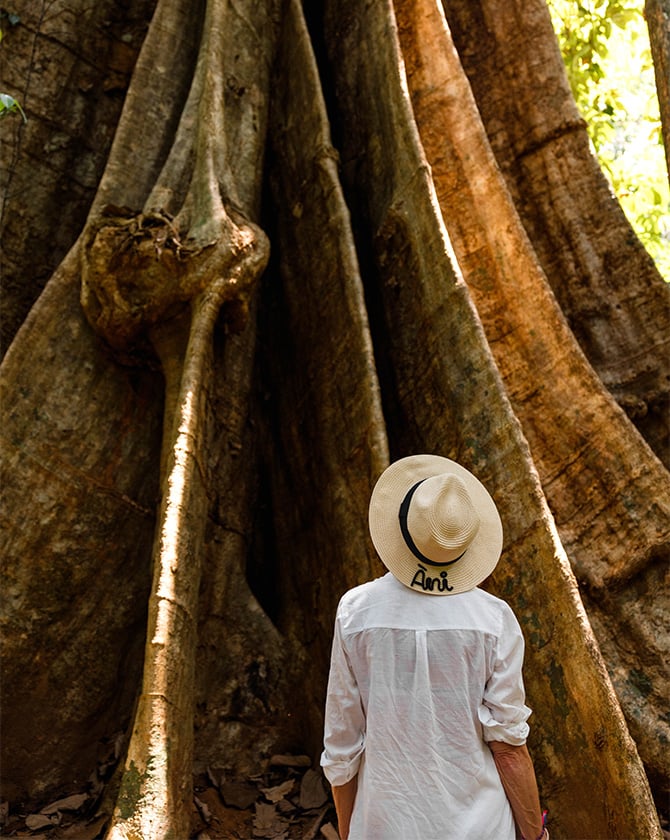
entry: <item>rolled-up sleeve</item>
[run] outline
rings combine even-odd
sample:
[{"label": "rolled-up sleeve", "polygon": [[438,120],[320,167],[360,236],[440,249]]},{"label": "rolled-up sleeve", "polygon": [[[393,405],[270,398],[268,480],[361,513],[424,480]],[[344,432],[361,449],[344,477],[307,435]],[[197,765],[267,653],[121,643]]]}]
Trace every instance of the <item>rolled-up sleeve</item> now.
[{"label": "rolled-up sleeve", "polygon": [[479,709],[479,717],[485,742],[500,741],[517,746],[525,743],[529,732],[528,718],[531,714],[531,709],[525,705],[525,693],[522,675],[524,652],[524,642],[520,627],[511,609],[504,610],[502,630],[497,640],[492,666],[492,670],[487,682],[482,703]]},{"label": "rolled-up sleeve", "polygon": [[321,758],[321,765],[328,780],[332,785],[343,785],[357,774],[365,744],[365,718],[359,690],[343,641],[339,611],[338,610],[332,647],[325,713],[324,740],[324,748]]}]

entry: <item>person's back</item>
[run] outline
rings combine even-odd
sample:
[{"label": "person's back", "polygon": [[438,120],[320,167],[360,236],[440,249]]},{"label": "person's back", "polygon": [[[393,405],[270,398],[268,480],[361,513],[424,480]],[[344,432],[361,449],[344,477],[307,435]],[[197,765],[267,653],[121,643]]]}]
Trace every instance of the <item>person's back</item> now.
[{"label": "person's back", "polygon": [[[423,555],[415,545],[401,557],[407,521],[389,526],[381,517],[370,526],[381,558],[400,578],[391,573],[346,592],[338,605],[329,680],[322,765],[335,793],[342,836],[355,840],[482,840],[512,840],[516,837],[512,811],[489,742],[516,747],[526,743],[530,710],[525,704],[522,680],[523,638],[517,621],[507,603],[473,586],[471,579],[472,568],[481,581],[482,567],[477,570],[475,543],[471,568],[462,563],[460,575],[455,574],[457,562],[466,556],[459,545],[454,556],[431,553],[446,562],[438,564]],[[503,536],[489,524],[485,567],[490,571],[497,561]],[[431,469],[447,460],[429,456],[413,456],[422,469],[427,460]],[[410,513],[409,522],[415,535],[422,533],[419,523]],[[393,490],[405,500],[416,492],[416,481],[408,493]],[[339,792],[346,791],[351,801],[343,807]],[[399,515],[407,517],[407,502]],[[442,494],[452,496],[453,486]],[[491,508],[483,515],[493,518]]]}]

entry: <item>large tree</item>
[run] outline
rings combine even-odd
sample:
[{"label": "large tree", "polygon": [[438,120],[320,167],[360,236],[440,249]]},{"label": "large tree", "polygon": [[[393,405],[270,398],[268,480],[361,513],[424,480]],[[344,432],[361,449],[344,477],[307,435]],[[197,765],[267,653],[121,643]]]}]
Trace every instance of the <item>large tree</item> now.
[{"label": "large tree", "polygon": [[505,523],[504,557],[486,586],[512,603],[526,634],[526,689],[534,712],[531,745],[555,837],[660,838],[650,787],[661,804],[668,792],[668,547],[670,543],[668,289],[630,228],[595,161],[567,84],[545,1],[327,0],[301,8],[297,0],[17,1],[5,36],[2,87],[22,102],[28,122],[3,120],[3,549],[3,796],[23,805],[81,787],[93,769],[98,743],[126,731],[125,755],[109,792],[109,837],[188,837],[194,761],[238,774],[258,771],[275,750],[301,749],[317,760],[333,615],[343,590],[382,571],[367,534],[367,503],[373,482],[391,458],[424,450],[464,462],[491,488]]}]

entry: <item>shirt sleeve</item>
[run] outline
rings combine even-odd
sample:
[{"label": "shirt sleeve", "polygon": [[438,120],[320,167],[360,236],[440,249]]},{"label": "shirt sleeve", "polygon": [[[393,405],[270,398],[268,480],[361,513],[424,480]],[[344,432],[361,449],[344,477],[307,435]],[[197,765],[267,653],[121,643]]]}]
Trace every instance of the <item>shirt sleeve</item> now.
[{"label": "shirt sleeve", "polygon": [[503,614],[502,630],[496,642],[491,672],[485,688],[483,700],[479,710],[479,717],[485,742],[499,741],[518,746],[525,743],[529,732],[527,721],[531,713],[531,709],[525,705],[525,693],[522,675],[524,652],[524,642],[520,626],[511,609],[507,606]]},{"label": "shirt sleeve", "polygon": [[343,641],[339,610],[338,610],[333,641],[325,712],[324,747],[320,762],[326,776],[331,785],[342,785],[354,777],[358,771],[365,745],[365,718],[359,690]]}]

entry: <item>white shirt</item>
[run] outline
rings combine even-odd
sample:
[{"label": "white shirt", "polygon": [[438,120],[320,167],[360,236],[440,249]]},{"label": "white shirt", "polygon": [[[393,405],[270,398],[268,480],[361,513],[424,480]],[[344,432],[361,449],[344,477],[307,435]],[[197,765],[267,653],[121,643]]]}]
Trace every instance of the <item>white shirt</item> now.
[{"label": "white shirt", "polygon": [[449,596],[433,596],[408,589],[389,574],[355,588],[343,595],[336,616],[325,718],[324,750],[320,762],[331,785],[342,785],[358,773],[358,787],[350,828],[351,840],[515,840],[515,830],[511,810],[486,741],[497,740],[520,746],[527,739],[530,709],[526,706],[522,675],[524,645],[521,629],[509,605],[480,589]]}]

